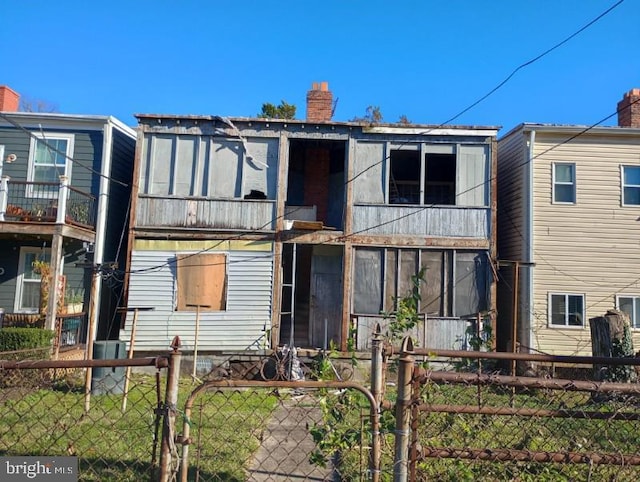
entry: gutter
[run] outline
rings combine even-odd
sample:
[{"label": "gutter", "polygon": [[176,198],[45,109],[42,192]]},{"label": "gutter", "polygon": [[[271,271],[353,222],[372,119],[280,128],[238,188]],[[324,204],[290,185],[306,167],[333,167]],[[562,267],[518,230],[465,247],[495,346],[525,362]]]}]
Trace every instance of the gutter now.
[{"label": "gutter", "polygon": [[90,310],[89,329],[87,344],[87,359],[92,359],[93,345],[96,337],[100,305],[96,306],[100,301],[102,288],[101,277],[99,271],[95,269],[98,265],[99,267],[104,260],[104,247],[110,184],[110,178],[109,174],[111,170],[113,133],[114,124],[110,118],[104,125],[103,134],[103,147],[101,173],[99,185],[98,204],[96,220],[96,233],[94,253],[94,271],[92,275],[91,294],[90,302],[94,310]]}]

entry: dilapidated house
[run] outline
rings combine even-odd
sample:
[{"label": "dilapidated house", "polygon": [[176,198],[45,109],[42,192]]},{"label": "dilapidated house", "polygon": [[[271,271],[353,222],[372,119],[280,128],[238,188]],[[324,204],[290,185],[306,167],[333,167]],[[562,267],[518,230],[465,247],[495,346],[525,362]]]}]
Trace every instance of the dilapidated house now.
[{"label": "dilapidated house", "polygon": [[[312,348],[327,346],[331,341],[344,350],[350,336],[365,350],[374,326],[412,286],[412,277],[426,267],[425,282],[420,285],[422,323],[415,332],[422,346],[459,347],[471,319],[493,320],[495,301],[495,206],[496,127],[477,127],[382,124],[332,121],[332,94],[322,82],[308,92],[306,120],[294,120],[209,116],[140,114],[132,210],[128,294],[129,309],[154,307],[153,311],[140,311],[137,324],[136,350],[147,351],[165,349],[176,334],[186,346],[194,344],[197,317],[199,324],[198,344],[201,350],[240,350],[290,344]],[[123,340],[130,339],[133,314],[129,313],[120,335]]]}]

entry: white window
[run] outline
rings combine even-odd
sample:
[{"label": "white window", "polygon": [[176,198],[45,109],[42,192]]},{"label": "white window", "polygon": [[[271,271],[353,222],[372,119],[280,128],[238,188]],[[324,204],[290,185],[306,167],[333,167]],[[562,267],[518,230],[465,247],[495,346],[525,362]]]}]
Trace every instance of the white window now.
[{"label": "white window", "polygon": [[626,313],[630,317],[631,323],[632,328],[640,328],[640,296],[630,295],[617,295],[617,305],[618,309]]},{"label": "white window", "polygon": [[622,166],[622,204],[626,206],[636,206],[640,205],[640,166]]},{"label": "white window", "polygon": [[46,133],[36,133],[32,136],[29,156],[28,181],[38,183],[53,183],[57,185],[30,185],[27,194],[30,197],[55,198],[58,191],[59,177],[63,175],[70,177],[71,173],[71,159],[73,155],[74,136],[70,134]]},{"label": "white window", "polygon": [[576,202],[575,164],[569,163],[553,163],[553,203],[566,203],[575,204]]},{"label": "white window", "polygon": [[584,326],[584,295],[580,294],[555,294],[553,293],[549,295],[549,321],[551,326],[580,327]]},{"label": "white window", "polygon": [[33,262],[37,260],[50,261],[50,250],[47,249],[43,251],[41,248],[33,247],[23,247],[20,252],[16,294],[14,306],[14,311],[19,312],[38,312],[40,304],[40,294],[41,274],[34,272]]}]

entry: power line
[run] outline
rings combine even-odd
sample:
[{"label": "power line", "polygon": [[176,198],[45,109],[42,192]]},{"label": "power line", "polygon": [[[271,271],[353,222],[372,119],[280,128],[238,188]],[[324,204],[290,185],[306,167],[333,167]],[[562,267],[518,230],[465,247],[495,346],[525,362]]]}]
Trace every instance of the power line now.
[{"label": "power line", "polygon": [[[525,62],[512,71],[508,76],[489,91],[471,104],[452,117],[441,123],[435,127],[426,130],[416,135],[426,135],[445,126],[473,108],[485,100],[511,80],[518,71],[527,67],[533,64],[561,46],[594,24],[625,1],[620,0],[575,32],[570,35],[560,42],[533,58]],[[390,156],[379,162],[369,166],[349,179],[346,184],[351,182],[369,170],[386,161]]]},{"label": "power line", "polygon": [[[407,218],[437,206],[436,202],[420,207],[404,215],[370,226],[359,231],[347,234],[338,235],[325,241],[314,244],[316,245],[323,245],[336,242],[343,242],[348,239],[357,235],[392,223],[402,219]],[[551,146],[544,151],[523,161],[512,168],[517,169],[525,166],[534,160],[545,154],[566,144],[583,135],[620,112],[617,110],[589,126],[588,126],[566,139]],[[191,254],[194,256],[214,249],[222,243],[228,241],[241,240],[245,237],[254,234],[265,234],[259,230],[270,225],[282,216],[269,221],[256,230],[251,230],[241,234],[236,237],[232,237],[219,241],[217,245],[212,247],[207,248]],[[456,194],[456,198],[492,182],[497,177],[493,176],[482,182]],[[129,273],[139,273],[149,271],[153,271],[175,263],[175,261],[168,261],[160,265],[133,271],[129,271]],[[640,102],[639,98],[627,105],[622,110],[629,108],[636,103]],[[249,259],[234,261],[238,263],[250,261]]]},{"label": "power line", "polygon": [[443,123],[446,124],[453,121],[480,103],[490,96],[506,84],[510,79],[514,77],[517,72],[526,67],[536,62],[572,39],[594,24],[624,2],[624,0],[620,0],[602,13],[579,29],[564,39],[535,57],[523,63],[517,67],[503,80],[497,85],[470,105]]},{"label": "power line", "polygon": [[33,138],[47,147],[47,149],[60,155],[72,162],[74,166],[77,165],[100,177],[105,178],[124,187],[129,187],[129,184],[104,174],[81,162],[73,158],[66,153],[49,143],[45,137],[40,137],[11,118],[4,113],[0,112],[0,117],[18,129],[26,133],[31,138]]}]

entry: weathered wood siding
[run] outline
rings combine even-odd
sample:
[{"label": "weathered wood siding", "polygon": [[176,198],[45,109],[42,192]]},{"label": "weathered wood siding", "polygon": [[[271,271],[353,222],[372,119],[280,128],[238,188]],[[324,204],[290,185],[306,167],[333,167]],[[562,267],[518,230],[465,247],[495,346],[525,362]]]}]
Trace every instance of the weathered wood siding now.
[{"label": "weathered wood siding", "polygon": [[[453,318],[434,318],[419,321],[418,325],[408,334],[412,336],[417,345],[422,348],[441,349],[466,349],[465,341],[467,336],[467,330],[472,324],[469,320]],[[371,341],[376,324],[380,324],[381,330],[383,334],[387,331],[390,320],[380,316],[357,316],[356,324],[357,330],[357,349],[361,351],[371,351]]]},{"label": "weathered wood siding", "polygon": [[[145,134],[142,150],[140,180],[141,191],[137,207],[136,226],[217,228],[222,229],[273,229],[277,188],[278,158],[278,140],[271,138],[250,138],[246,140],[246,148],[240,140],[201,135],[165,134]],[[271,201],[244,200],[252,191],[258,191]]]},{"label": "weathered wood siding", "polygon": [[[538,131],[536,135],[534,169],[534,248],[536,265],[534,273],[535,309],[533,334],[537,349],[550,353],[575,354],[591,354],[589,325],[586,321],[584,328],[562,329],[548,327],[548,296],[549,292],[585,294],[586,319],[604,314],[606,310],[614,308],[616,294],[640,295],[640,210],[637,206],[621,207],[621,164],[640,166],[640,137],[627,135],[585,134],[566,143],[572,133],[547,133]],[[576,163],[576,205],[552,204],[552,162]],[[636,350],[640,345],[640,331],[634,330],[634,339]]]},{"label": "weathered wood siding", "polygon": [[240,140],[212,136],[173,134],[146,134],[143,141],[140,178],[141,193],[162,196],[203,196],[217,198],[238,199],[254,190],[264,193],[268,199],[275,199],[277,187],[278,157],[278,139],[250,138],[246,140],[247,152]]},{"label": "weathered wood siding", "polygon": [[266,230],[275,230],[275,201],[266,201],[256,200],[246,201],[240,200],[196,199],[189,199],[170,197],[151,197],[139,195],[136,217],[136,224],[137,228],[152,227],[175,227],[198,228],[235,229]]},{"label": "weathered wood siding", "polygon": [[490,237],[490,208],[484,208],[411,206],[393,205],[356,205],[353,209],[353,230],[357,233],[392,235],[397,234],[444,237],[467,237],[487,239]]},{"label": "weathered wood siding", "polygon": [[355,146],[355,155],[353,171],[353,203],[363,203],[382,204],[386,202],[385,194],[387,181],[386,168],[386,164],[385,160],[388,156],[386,149],[386,142],[372,142],[358,141]]},{"label": "weathered wood siding", "polygon": [[[198,350],[231,350],[258,349],[262,347],[266,330],[270,330],[271,297],[273,266],[272,251],[251,250],[248,243],[245,250],[237,250],[243,246],[231,246],[231,250],[212,250],[208,252],[222,252],[227,254],[227,302],[225,311],[201,313]],[[190,249],[167,250],[153,249],[152,244],[140,249],[134,249],[132,257],[129,307],[155,307],[155,311],[139,312],[135,350],[166,350],[174,336],[180,336],[185,350],[193,349],[195,332],[195,312],[175,312],[176,273],[175,268],[176,255],[201,251]],[[129,312],[125,327],[120,334],[120,339],[126,341],[130,340],[132,316]],[[193,242],[157,244],[159,248],[171,246],[189,248],[206,245]],[[227,243],[211,241],[206,246],[227,246]],[[267,242],[262,249],[271,246]],[[160,268],[141,271],[158,266]]]}]

